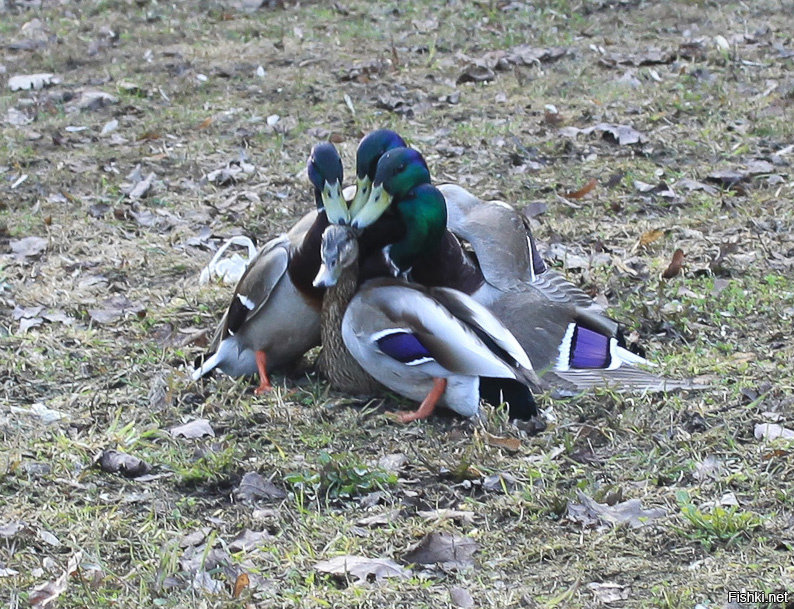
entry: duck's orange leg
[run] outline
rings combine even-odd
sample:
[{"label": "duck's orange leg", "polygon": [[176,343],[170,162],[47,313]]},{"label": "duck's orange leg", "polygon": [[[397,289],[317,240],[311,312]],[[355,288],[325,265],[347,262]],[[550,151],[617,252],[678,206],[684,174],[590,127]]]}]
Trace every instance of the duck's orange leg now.
[{"label": "duck's orange leg", "polygon": [[427,418],[432,414],[438,401],[445,391],[447,384],[446,378],[434,378],[434,383],[431,390],[420,405],[416,411],[410,412],[403,411],[396,413],[396,419],[402,423],[406,423]]},{"label": "duck's orange leg", "polygon": [[261,384],[254,391],[255,395],[260,395],[273,389],[266,371],[266,353],[262,350],[255,351],[255,357]]}]

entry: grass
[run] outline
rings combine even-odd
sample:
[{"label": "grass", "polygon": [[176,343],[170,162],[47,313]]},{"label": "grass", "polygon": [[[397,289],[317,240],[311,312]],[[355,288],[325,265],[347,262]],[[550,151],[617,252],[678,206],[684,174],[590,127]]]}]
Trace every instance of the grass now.
[{"label": "grass", "polygon": [[[0,541],[0,566],[19,573],[0,577],[0,604],[23,607],[35,586],[57,579],[75,552],[84,552],[80,573],[69,578],[58,606],[449,607],[452,587],[466,588],[479,607],[585,607],[596,602],[587,584],[612,582],[632,589],[618,607],[722,607],[732,589],[793,590],[789,441],[756,441],[754,425],[774,421],[791,429],[794,353],[788,339],[794,296],[792,273],[791,96],[786,89],[792,62],[776,49],[790,47],[786,3],[641,2],[429,3],[281,3],[249,13],[215,1],[153,5],[93,0],[27,9],[19,3],[2,14],[0,29],[10,41],[24,39],[23,25],[37,17],[58,40],[32,51],[5,51],[0,61],[8,75],[54,71],[64,83],[40,92],[8,92],[0,106],[0,234],[0,496],[0,526],[24,520],[26,529]],[[599,392],[562,401],[539,395],[550,427],[530,439],[504,421],[504,412],[489,411],[490,432],[522,439],[517,454],[492,446],[477,429],[443,415],[405,428],[389,423],[381,413],[407,406],[390,397],[364,405],[335,394],[308,368],[275,378],[275,392],[255,398],[250,380],[216,377],[194,385],[186,373],[228,301],[229,287],[196,284],[213,244],[242,231],[261,243],[291,226],[312,204],[302,170],[319,128],[335,134],[349,175],[361,132],[383,126],[395,128],[423,152],[437,181],[458,181],[485,198],[503,198],[520,210],[533,201],[548,205],[532,226],[543,247],[558,241],[583,258],[606,253],[597,265],[567,271],[571,280],[605,299],[669,376],[704,375],[709,390],[663,396]],[[471,570],[413,570],[410,578],[364,587],[315,572],[314,563],[343,553],[398,560],[428,532],[465,534],[481,545]],[[668,512],[641,529],[580,526],[566,515],[579,490],[606,504],[632,499]],[[559,61],[497,70],[491,83],[454,84],[466,61],[519,45],[569,47]],[[640,146],[617,147],[594,135],[565,138],[543,119],[546,104],[557,106],[567,126],[583,128],[602,122],[632,125],[649,139]],[[705,182],[714,169],[741,168],[754,158],[773,162],[773,175],[748,178],[741,190],[689,191],[675,185],[684,178]],[[675,52],[692,39],[702,42],[702,54],[648,66],[604,66],[601,51],[641,55],[648,46]],[[97,454],[113,447],[151,463],[154,478],[145,482],[103,472],[92,464]],[[209,568],[214,551],[229,555],[208,573],[222,588],[212,593],[194,585],[183,538],[210,529],[196,550]],[[288,493],[284,500],[240,501],[233,489],[254,470]],[[146,311],[105,325],[92,320],[88,312],[118,293],[142,304]],[[242,149],[257,169],[247,181],[220,188],[201,179],[240,155]],[[73,316],[73,325],[46,321],[22,334],[13,309],[38,305]],[[162,182],[147,200],[130,201],[120,188],[137,164]],[[73,114],[64,93],[103,90],[119,97],[117,105]],[[9,239],[47,235],[51,246],[40,258],[21,262],[10,255]],[[167,429],[197,418],[209,419],[215,438],[173,439]],[[245,529],[270,534],[257,549],[228,552],[232,540]],[[663,283],[658,277],[679,247],[687,254],[683,274]],[[678,198],[670,200],[637,191],[634,180],[673,187]],[[584,199],[563,203],[557,193],[574,191],[595,176],[600,184]],[[1,121],[11,106],[32,113],[36,121],[20,128]],[[131,212],[169,213],[168,227],[140,225]],[[383,94],[406,100],[412,117],[377,107]],[[67,416],[49,423],[28,411],[38,402]],[[287,131],[276,132],[251,118],[279,114]],[[234,599],[231,590],[239,572],[250,575],[251,585]],[[638,247],[640,236],[657,227],[666,231],[657,241]],[[351,70],[377,61],[381,69],[350,80]],[[111,206],[103,219],[88,216],[96,202]],[[120,140],[98,135],[112,118]],[[397,453],[405,462],[394,470],[379,465]],[[718,34],[729,40],[731,52],[721,53],[713,41]],[[725,493],[734,493],[740,508],[718,505]],[[628,71],[639,80],[637,89],[617,81]],[[104,25],[121,34],[105,45]],[[712,264],[725,242],[737,247]],[[139,84],[137,93],[119,87],[122,79]],[[626,176],[611,188],[606,181],[619,170]],[[379,514],[385,522],[368,525],[361,520]],[[445,518],[446,508],[471,514]],[[12,190],[20,172],[30,178]]]}]

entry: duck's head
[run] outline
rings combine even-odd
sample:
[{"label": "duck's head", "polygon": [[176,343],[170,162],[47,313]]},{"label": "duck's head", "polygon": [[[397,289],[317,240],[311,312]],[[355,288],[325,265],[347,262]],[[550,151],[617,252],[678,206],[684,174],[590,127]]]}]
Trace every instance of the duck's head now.
[{"label": "duck's head", "polygon": [[426,162],[418,151],[404,147],[388,150],[378,161],[371,192],[364,206],[352,218],[352,225],[359,229],[368,226],[377,220],[395,199],[401,199],[407,197],[415,186],[430,183],[430,174]]},{"label": "duck's head", "polygon": [[333,223],[349,223],[350,216],[342,195],[343,168],[340,156],[334,145],[329,142],[324,142],[314,146],[308,159],[308,177],[314,188],[316,205],[319,210],[325,210],[329,220]]},{"label": "duck's head", "polygon": [[321,288],[327,288],[336,284],[343,270],[356,262],[359,254],[358,233],[349,226],[332,224],[323,232],[320,250],[322,263],[313,283],[314,287]]},{"label": "duck's head", "polygon": [[356,155],[356,194],[350,205],[350,214],[353,218],[366,204],[370,194],[378,163],[383,154],[392,149],[408,146],[402,137],[392,130],[384,129],[379,129],[369,133],[360,141]]}]

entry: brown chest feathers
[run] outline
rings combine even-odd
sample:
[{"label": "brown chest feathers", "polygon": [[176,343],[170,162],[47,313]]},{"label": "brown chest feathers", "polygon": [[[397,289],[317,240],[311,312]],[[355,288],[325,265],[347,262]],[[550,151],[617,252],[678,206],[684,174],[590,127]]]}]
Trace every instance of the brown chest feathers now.
[{"label": "brown chest feathers", "polygon": [[370,395],[378,393],[382,390],[382,386],[363,370],[344,345],[341,328],[344,315],[348,305],[355,294],[358,282],[358,265],[354,264],[344,270],[335,285],[325,291],[321,312],[321,335],[322,349],[317,361],[318,370],[329,382],[334,390],[359,395]]}]

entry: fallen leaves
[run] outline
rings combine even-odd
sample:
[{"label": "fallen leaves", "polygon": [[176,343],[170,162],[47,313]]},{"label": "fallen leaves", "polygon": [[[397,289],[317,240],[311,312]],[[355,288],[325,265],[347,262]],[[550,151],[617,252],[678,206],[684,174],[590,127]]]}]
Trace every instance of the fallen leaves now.
[{"label": "fallen leaves", "polygon": [[343,555],[316,563],[314,567],[318,572],[345,577],[351,576],[355,578],[354,583],[379,582],[384,579],[391,578],[405,579],[410,577],[410,571],[390,559],[375,559],[351,555]]},{"label": "fallen leaves", "polygon": [[634,499],[618,503],[612,506],[599,503],[579,490],[577,490],[578,503],[569,502],[567,511],[569,519],[587,527],[591,527],[603,523],[615,526],[622,524],[627,524],[632,528],[639,528],[645,526],[651,521],[665,516],[667,512],[664,508],[643,509],[639,499]]},{"label": "fallen leaves", "polygon": [[598,184],[598,180],[595,178],[591,178],[583,187],[575,191],[564,193],[562,196],[569,199],[581,199],[586,195],[594,190]]},{"label": "fallen leaves", "polygon": [[439,565],[443,570],[456,569],[463,569],[474,565],[473,555],[479,548],[479,544],[471,538],[450,533],[441,533],[435,532],[427,535],[415,546],[403,556],[403,560],[408,563],[426,565]]},{"label": "fallen leaves", "polygon": [[133,314],[139,316],[145,315],[146,307],[137,301],[132,301],[122,294],[118,294],[103,300],[101,308],[92,308],[88,309],[89,316],[95,322],[101,324],[110,324],[119,320],[129,314]]},{"label": "fallen leaves", "polygon": [[21,239],[13,240],[9,242],[13,256],[20,262],[27,262],[27,258],[33,258],[38,256],[46,250],[48,243],[48,239],[36,236],[29,236]]},{"label": "fallen leaves", "polygon": [[143,460],[128,454],[112,449],[107,449],[102,452],[96,460],[101,470],[107,473],[118,473],[129,478],[135,478],[147,474],[151,470],[151,466]]},{"label": "fallen leaves", "polygon": [[604,139],[622,146],[644,143],[647,141],[647,137],[643,134],[632,127],[627,125],[618,125],[610,123],[598,123],[598,124],[582,129],[571,126],[560,129],[560,134],[565,137],[574,138],[580,134],[588,135],[594,132],[600,133]]},{"label": "fallen leaves", "polygon": [[171,428],[169,431],[172,437],[176,438],[181,437],[188,439],[194,439],[207,436],[211,437],[215,437],[215,433],[207,419],[197,419],[181,425]]},{"label": "fallen leaves", "polygon": [[670,279],[678,275],[681,271],[684,263],[685,255],[682,249],[678,248],[674,252],[671,263],[668,266],[661,274],[662,279]]},{"label": "fallen leaves", "polygon": [[82,558],[82,552],[77,551],[69,560],[66,568],[62,574],[56,579],[36,587],[29,593],[28,601],[33,609],[48,609],[67,588],[69,578],[73,573],[77,571]]},{"label": "fallen leaves", "polygon": [[28,90],[39,90],[45,87],[61,83],[58,77],[51,73],[37,73],[35,74],[16,75],[9,78],[8,83],[9,88],[13,91]]},{"label": "fallen leaves", "polygon": [[643,233],[640,237],[638,242],[639,247],[643,247],[651,244],[663,237],[666,231],[662,229],[653,229]]},{"label": "fallen leaves", "polygon": [[765,440],[769,441],[781,438],[786,440],[790,440],[794,439],[794,431],[775,423],[761,423],[754,426],[754,437],[758,440]]},{"label": "fallen leaves", "polygon": [[609,604],[620,601],[628,600],[631,590],[630,586],[626,586],[611,582],[592,582],[586,586],[593,594],[596,599],[602,604]]},{"label": "fallen leaves", "polygon": [[477,58],[473,58],[461,53],[456,56],[466,64],[456,81],[456,85],[467,82],[482,82],[492,80],[496,77],[496,71],[506,71],[518,66],[533,66],[559,59],[568,54],[568,49],[564,47],[541,48],[528,45],[519,45],[507,50],[490,51]]},{"label": "fallen leaves", "polygon": [[279,500],[286,497],[286,492],[282,489],[276,486],[272,481],[267,479],[255,472],[248,472],[243,477],[238,488],[233,492],[236,499],[243,501],[253,501],[259,499]]}]

